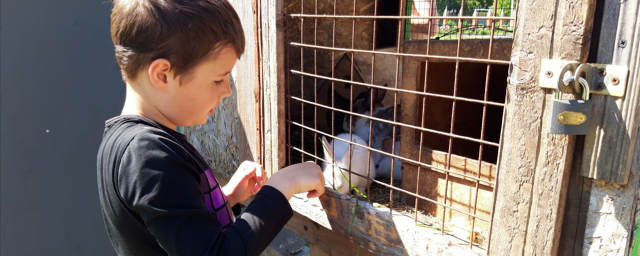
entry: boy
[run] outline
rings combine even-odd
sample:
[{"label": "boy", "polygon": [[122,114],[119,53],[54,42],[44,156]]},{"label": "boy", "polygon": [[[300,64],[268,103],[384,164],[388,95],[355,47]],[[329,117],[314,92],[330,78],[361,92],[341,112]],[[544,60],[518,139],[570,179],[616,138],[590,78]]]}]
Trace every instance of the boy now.
[{"label": "boy", "polygon": [[[228,75],[243,52],[245,43],[238,15],[226,0],[115,0],[111,16],[111,33],[126,89],[126,99],[121,115],[107,121],[97,160],[99,194],[105,225],[112,244],[118,255],[259,255],[294,214],[288,202],[295,193],[308,192],[307,197],[316,197],[324,193],[324,180],[318,165],[311,163],[304,163],[287,167],[275,173],[267,182],[262,166],[249,162],[243,163],[225,187],[221,187],[204,160],[183,135],[175,131],[177,127],[204,124],[223,98],[231,95]],[[244,201],[253,193],[256,197],[236,221],[231,206]]]}]

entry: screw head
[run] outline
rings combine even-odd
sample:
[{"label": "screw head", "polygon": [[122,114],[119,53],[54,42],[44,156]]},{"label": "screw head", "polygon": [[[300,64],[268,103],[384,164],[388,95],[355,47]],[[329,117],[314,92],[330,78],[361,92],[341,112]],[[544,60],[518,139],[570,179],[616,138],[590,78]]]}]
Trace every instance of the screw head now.
[{"label": "screw head", "polygon": [[598,75],[601,76],[605,76],[606,74],[606,69],[602,68],[598,70]]},{"label": "screw head", "polygon": [[621,48],[625,48],[627,45],[627,40],[625,39],[621,39],[619,42],[619,47]]},{"label": "screw head", "polygon": [[600,91],[604,89],[605,87],[604,83],[600,82],[596,84],[595,92],[596,91]]},{"label": "screw head", "polygon": [[553,72],[551,70],[547,70],[545,73],[545,75],[549,78],[553,77]]},{"label": "screw head", "polygon": [[617,77],[613,77],[611,80],[611,83],[614,85],[618,85],[620,81],[619,80]]}]

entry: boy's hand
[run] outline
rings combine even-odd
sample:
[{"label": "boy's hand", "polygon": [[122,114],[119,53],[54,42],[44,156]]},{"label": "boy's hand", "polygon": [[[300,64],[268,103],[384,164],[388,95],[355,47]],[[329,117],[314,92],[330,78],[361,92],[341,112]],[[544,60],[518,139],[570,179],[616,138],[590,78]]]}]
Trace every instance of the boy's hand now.
[{"label": "boy's hand", "polygon": [[239,167],[227,184],[222,190],[231,206],[243,202],[252,195],[255,195],[267,181],[267,177],[262,166],[257,163],[249,161],[244,161]]},{"label": "boy's hand", "polygon": [[279,190],[288,200],[295,194],[304,192],[308,192],[307,197],[310,198],[317,197],[321,195],[325,192],[324,179],[321,169],[318,165],[312,162],[301,163],[286,167],[272,175],[272,176],[266,184]]}]

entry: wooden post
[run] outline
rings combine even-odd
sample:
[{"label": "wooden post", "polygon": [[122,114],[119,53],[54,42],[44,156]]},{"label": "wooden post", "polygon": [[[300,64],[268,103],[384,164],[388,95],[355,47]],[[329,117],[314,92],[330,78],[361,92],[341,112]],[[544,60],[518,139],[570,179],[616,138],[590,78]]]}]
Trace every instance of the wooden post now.
[{"label": "wooden post", "polygon": [[[598,63],[629,66],[629,77],[624,98],[620,99],[597,95],[593,96],[595,115],[601,125],[593,128],[590,134],[586,138],[582,169],[583,173],[598,174],[593,176],[611,181],[593,180],[589,188],[590,194],[588,208],[586,212],[586,227],[584,233],[584,240],[580,241],[582,250],[574,255],[629,255],[633,233],[637,223],[640,182],[640,146],[638,122],[640,122],[640,63],[640,25],[638,0],[623,1],[605,1],[604,16],[598,50]],[[627,42],[621,45],[623,39]],[[622,185],[616,183],[627,183]]]},{"label": "wooden post", "polygon": [[261,27],[262,61],[264,62],[262,66],[262,81],[264,124],[264,134],[263,138],[265,150],[264,159],[265,169],[269,175],[284,167],[286,147],[285,146],[285,122],[283,117],[285,116],[285,82],[284,25],[282,0],[268,1],[262,3],[260,21]]},{"label": "wooden post", "polygon": [[[636,133],[640,119],[640,113],[637,109],[640,99],[640,88],[633,83],[638,81],[631,75],[626,88],[625,96],[621,98],[598,95],[591,96],[595,103],[592,122],[589,133],[586,137],[585,146],[585,152],[583,156],[581,172],[583,176],[621,184],[626,184],[628,180],[633,156]],[[619,13],[620,17],[619,24],[615,24],[618,28],[618,35],[613,43],[603,50],[602,53],[613,52],[611,64],[629,66],[634,64],[635,50],[634,45],[638,22],[638,1],[628,1],[621,4],[622,8],[618,9],[618,13],[605,13],[605,16],[615,16]],[[600,40],[612,42],[607,37]],[[615,30],[615,26],[604,29]]]},{"label": "wooden post", "polygon": [[590,37],[593,21],[592,16],[595,5],[594,0],[548,1],[520,0],[518,4],[518,19],[512,54],[512,69],[509,79],[507,104],[497,187],[495,196],[496,200],[491,233],[489,255],[557,255],[566,196],[566,190],[573,151],[575,136],[548,134],[550,104],[553,96],[552,90],[544,90],[537,86],[541,60],[546,58],[585,61],[589,47]]}]

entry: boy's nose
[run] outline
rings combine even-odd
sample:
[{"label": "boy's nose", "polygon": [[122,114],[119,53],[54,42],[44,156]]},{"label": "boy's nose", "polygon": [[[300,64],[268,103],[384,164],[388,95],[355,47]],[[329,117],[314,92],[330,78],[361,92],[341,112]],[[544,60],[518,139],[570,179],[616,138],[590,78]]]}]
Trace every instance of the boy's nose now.
[{"label": "boy's nose", "polygon": [[223,98],[224,98],[228,97],[232,95],[232,92],[230,84],[227,79],[227,82],[226,83],[225,90],[223,92]]}]

